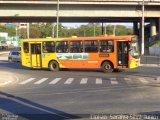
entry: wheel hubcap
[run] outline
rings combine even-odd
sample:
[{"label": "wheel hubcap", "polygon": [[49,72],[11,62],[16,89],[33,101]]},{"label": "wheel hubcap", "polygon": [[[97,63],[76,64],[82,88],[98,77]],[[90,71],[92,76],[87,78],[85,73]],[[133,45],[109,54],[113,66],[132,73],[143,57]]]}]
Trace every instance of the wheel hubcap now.
[{"label": "wheel hubcap", "polygon": [[52,68],[55,69],[56,68],[56,64],[52,64]]},{"label": "wheel hubcap", "polygon": [[111,68],[111,66],[110,65],[106,65],[105,68],[106,70],[110,70]]}]

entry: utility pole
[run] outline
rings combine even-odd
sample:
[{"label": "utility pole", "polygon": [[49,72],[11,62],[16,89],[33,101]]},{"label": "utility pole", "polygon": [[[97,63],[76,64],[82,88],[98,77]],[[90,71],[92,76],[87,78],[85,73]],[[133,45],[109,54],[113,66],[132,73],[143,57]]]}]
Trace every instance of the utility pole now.
[{"label": "utility pole", "polygon": [[141,55],[144,55],[144,0],[142,0],[142,37],[141,50]]},{"label": "utility pole", "polygon": [[56,37],[55,36],[54,27],[55,29],[55,24],[53,22],[52,24],[52,38]]},{"label": "utility pole", "polygon": [[106,24],[105,22],[104,29],[104,33],[106,36]]},{"label": "utility pole", "polygon": [[58,36],[59,28],[59,0],[57,0],[57,24],[56,28],[57,26],[56,34],[56,38],[58,38],[59,34]]},{"label": "utility pole", "polygon": [[104,33],[104,27],[103,29],[104,25],[103,27],[103,21],[102,23],[102,36]]},{"label": "utility pole", "polygon": [[114,37],[116,34],[116,25],[114,25],[113,32]]},{"label": "utility pole", "polygon": [[29,36],[30,32],[29,27],[29,23],[27,23],[27,39],[31,38]]},{"label": "utility pole", "polygon": [[95,22],[94,24],[94,37],[95,35]]},{"label": "utility pole", "polygon": [[16,23],[16,40],[18,40],[17,35],[18,37],[18,23]]}]

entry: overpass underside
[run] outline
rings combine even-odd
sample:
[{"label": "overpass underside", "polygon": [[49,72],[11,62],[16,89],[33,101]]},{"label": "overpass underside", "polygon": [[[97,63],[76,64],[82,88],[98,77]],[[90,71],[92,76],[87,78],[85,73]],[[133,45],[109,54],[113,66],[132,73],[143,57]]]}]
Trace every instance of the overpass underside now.
[{"label": "overpass underside", "polygon": [[[61,22],[112,22],[127,22],[140,21],[142,16],[142,8],[141,4],[135,5],[125,5],[105,4],[64,4],[60,3],[59,13],[60,21]],[[0,22],[56,22],[57,12],[57,5],[55,4],[4,4],[0,3]],[[146,5],[145,7],[145,11],[144,15],[145,17],[145,21],[150,21],[150,18],[159,18],[160,16],[160,5],[149,5],[151,6]]]}]

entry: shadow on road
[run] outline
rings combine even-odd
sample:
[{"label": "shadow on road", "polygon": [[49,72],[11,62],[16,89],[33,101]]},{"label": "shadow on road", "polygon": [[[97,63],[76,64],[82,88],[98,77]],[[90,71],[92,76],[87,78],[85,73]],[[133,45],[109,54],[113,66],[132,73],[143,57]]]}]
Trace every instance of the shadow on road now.
[{"label": "shadow on road", "polygon": [[0,92],[0,109],[1,109],[10,113],[15,114],[13,115],[18,115],[18,119],[22,119],[37,120],[61,120],[72,119],[76,119],[80,118],[80,117],[73,115],[67,113],[59,110],[47,107],[31,101],[23,98],[6,93],[2,92]]},{"label": "shadow on road", "polygon": [[10,68],[15,69],[29,69],[27,68],[22,66],[21,63],[17,62],[0,62],[0,67]]}]

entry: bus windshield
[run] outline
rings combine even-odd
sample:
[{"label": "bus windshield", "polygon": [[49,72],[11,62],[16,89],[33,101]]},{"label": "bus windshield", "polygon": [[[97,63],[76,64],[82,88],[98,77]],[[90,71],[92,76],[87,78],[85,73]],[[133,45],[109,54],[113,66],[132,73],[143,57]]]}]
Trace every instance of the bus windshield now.
[{"label": "bus windshield", "polygon": [[131,41],[131,46],[130,44],[131,49],[130,47],[131,51],[130,52],[132,57],[137,58],[139,58],[140,55],[138,45],[138,41]]}]

